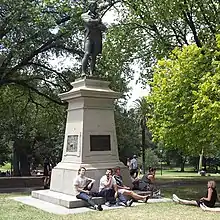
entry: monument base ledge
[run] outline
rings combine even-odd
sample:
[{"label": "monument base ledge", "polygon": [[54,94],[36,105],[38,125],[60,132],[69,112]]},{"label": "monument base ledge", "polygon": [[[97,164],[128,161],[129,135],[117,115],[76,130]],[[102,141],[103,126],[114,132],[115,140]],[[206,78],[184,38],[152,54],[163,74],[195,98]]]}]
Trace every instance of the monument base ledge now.
[{"label": "monument base ledge", "polygon": [[54,191],[55,192],[63,193],[69,195],[75,196],[75,193],[73,189],[73,182],[76,177],[78,174],[78,170],[81,166],[86,168],[86,176],[87,176],[95,180],[95,182],[93,186],[93,191],[98,191],[99,187],[99,182],[102,176],[105,175],[107,169],[112,168],[119,166],[121,169],[121,173],[123,180],[124,184],[130,187],[132,186],[132,182],[130,177],[128,168],[121,162],[117,161],[119,162],[113,163],[108,163],[110,162],[102,163],[95,163],[85,164],[81,163],[81,164],[66,163],[60,162],[52,171],[50,190]]},{"label": "monument base ledge", "polygon": [[[33,198],[41,200],[47,202],[57,205],[62,206],[68,208],[72,208],[87,207],[88,205],[89,204],[80,199],[77,199],[76,196],[73,196],[62,193],[51,191],[53,190],[38,190],[36,191],[32,191],[32,194],[31,194]],[[95,203],[100,204],[104,204],[105,201],[104,198],[100,197],[95,197],[91,199],[93,199]]]}]

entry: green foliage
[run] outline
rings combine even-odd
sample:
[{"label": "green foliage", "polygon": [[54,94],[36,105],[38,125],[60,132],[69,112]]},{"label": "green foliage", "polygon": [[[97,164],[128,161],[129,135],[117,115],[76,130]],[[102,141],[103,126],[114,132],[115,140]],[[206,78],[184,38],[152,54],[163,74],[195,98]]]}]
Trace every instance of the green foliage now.
[{"label": "green foliage", "polygon": [[[0,126],[0,131],[1,135],[0,142],[1,143],[0,148],[8,157],[12,152],[12,147],[9,148],[9,143],[13,145],[14,150],[15,150],[19,159],[24,154],[29,157],[34,157],[38,160],[42,161],[44,157],[49,155],[54,162],[57,162],[58,157],[62,148],[65,114],[65,108],[62,106],[58,106],[54,103],[47,100],[36,94],[31,94],[27,91],[22,92],[14,86],[0,87],[0,100],[2,104],[0,108],[0,115],[1,119]],[[8,146],[7,149],[3,146]],[[3,162],[7,160],[6,157]]]},{"label": "green foliage", "polygon": [[158,157],[154,152],[153,150],[148,148],[148,149],[145,150],[145,168],[147,171],[149,167],[158,167],[160,159]]},{"label": "green foliage", "polygon": [[136,155],[140,154],[140,135],[139,124],[136,117],[136,116],[133,110],[128,111],[118,106],[116,106],[115,116],[116,128],[119,152],[120,160],[124,162],[126,165],[126,159],[133,156],[135,153]]},{"label": "green foliage", "polygon": [[[1,7],[2,10],[0,26],[1,31],[0,35],[1,43],[5,49],[5,59],[1,68],[1,78],[0,85],[11,84],[16,84],[28,88],[33,91],[52,99],[57,102],[60,102],[54,94],[70,87],[68,80],[73,79],[74,75],[64,74],[67,70],[60,68],[56,69],[50,64],[49,59],[56,58],[66,57],[69,49],[75,51],[72,56],[76,56],[81,52],[76,50],[79,48],[76,35],[79,33],[79,28],[75,29],[80,25],[80,16],[81,8],[76,6],[72,8],[70,8],[67,1],[29,1],[27,0],[16,2],[10,0],[8,1],[3,0]],[[49,87],[53,87],[53,91],[44,90]],[[57,33],[53,32],[54,28]]]},{"label": "green foliage", "polygon": [[[129,58],[140,63],[141,73],[141,80],[147,79],[151,79],[152,75],[152,67],[158,59],[165,57],[176,47],[181,47],[195,43],[199,48],[206,44],[212,46],[215,42],[215,34],[219,32],[220,15],[219,0],[190,0],[186,1],[172,0],[123,0],[121,10],[121,19],[118,25],[114,27],[114,31],[111,32],[111,41],[118,45],[113,47],[120,51],[118,48],[122,47],[125,54],[132,54]],[[130,45],[127,47],[124,45]]]},{"label": "green foliage", "polygon": [[[32,1],[26,0],[20,1],[2,0],[0,8],[0,77],[0,100],[2,104],[0,108],[0,145],[1,161],[3,162],[8,159],[12,151],[7,144],[12,141],[14,144],[13,149],[18,148],[19,152],[27,156],[36,158],[34,163],[39,163],[45,155],[51,156],[54,164],[60,160],[64,130],[64,123],[66,114],[64,105],[59,99],[58,94],[72,88],[70,82],[74,81],[80,74],[81,59],[83,55],[83,49],[84,29],[81,17],[84,5],[88,1],[51,0],[46,0]],[[122,49],[112,50],[113,47],[107,41],[111,41],[108,36],[102,58],[99,63],[97,72],[111,82],[111,88],[124,93],[128,91],[128,82],[133,78],[133,73],[129,66],[131,62],[127,62],[129,55],[125,56]],[[103,14],[115,4],[115,1],[109,1],[109,6],[101,12]],[[125,145],[130,141],[119,142],[119,146]],[[123,122],[121,130],[127,129]],[[52,64],[52,60],[57,61],[56,65]],[[111,29],[108,34],[111,36]],[[130,45],[125,45],[126,49]]]},{"label": "green foliage", "polygon": [[219,148],[219,124],[219,78],[220,74],[218,53],[219,55],[219,48],[199,48],[194,44],[180,49],[176,48],[168,58],[159,60],[155,68],[152,86],[152,92],[150,98],[154,107],[154,113],[149,123],[154,135],[155,140],[162,141],[167,148],[178,149],[185,155],[190,154],[198,155],[204,148],[204,154],[214,154]]},{"label": "green foliage", "polygon": [[[70,83],[80,76],[81,61],[84,51],[83,52],[84,27],[81,19],[81,15],[84,9],[84,1],[72,1],[66,0],[44,1],[46,0],[34,1],[25,0],[21,1],[2,0],[0,8],[1,9],[0,20],[0,39],[1,43],[0,48],[1,59],[0,86],[10,84],[19,86],[21,90],[28,89],[57,103],[62,104],[58,98],[57,94],[70,89],[71,87]],[[111,49],[111,56],[107,55],[110,47],[106,46],[103,53],[103,57],[97,71],[102,76],[106,76],[109,81],[113,81],[111,87],[123,92],[127,91],[127,82],[131,79],[133,74],[128,65],[123,57],[123,53],[120,53],[122,57],[118,63],[117,51]],[[116,1],[109,1],[109,7],[103,9],[102,14],[114,5]],[[57,60],[56,65],[50,61]]]}]

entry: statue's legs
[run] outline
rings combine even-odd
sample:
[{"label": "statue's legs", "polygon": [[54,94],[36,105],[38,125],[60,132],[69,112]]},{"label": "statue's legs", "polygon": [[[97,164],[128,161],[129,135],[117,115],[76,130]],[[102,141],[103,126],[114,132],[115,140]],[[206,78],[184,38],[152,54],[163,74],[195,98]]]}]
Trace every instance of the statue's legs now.
[{"label": "statue's legs", "polygon": [[90,56],[91,56],[92,50],[93,45],[91,40],[90,39],[86,39],[85,41],[85,45],[84,46],[85,52],[84,56],[82,60],[82,73],[85,77],[87,70],[87,68]]},{"label": "statue's legs", "polygon": [[90,54],[89,53],[85,53],[83,58],[82,61],[82,74],[85,75],[86,75],[87,69],[87,67],[89,59]]},{"label": "statue's legs", "polygon": [[91,58],[90,69],[90,75],[93,75],[94,73],[96,61],[96,56],[94,55],[93,54]]}]

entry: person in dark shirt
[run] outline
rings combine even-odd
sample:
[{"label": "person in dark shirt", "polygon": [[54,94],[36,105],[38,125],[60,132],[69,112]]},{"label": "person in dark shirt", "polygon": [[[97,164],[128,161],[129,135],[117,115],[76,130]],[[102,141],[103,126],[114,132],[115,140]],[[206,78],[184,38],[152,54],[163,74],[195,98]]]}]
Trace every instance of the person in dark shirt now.
[{"label": "person in dark shirt", "polygon": [[49,172],[51,171],[51,167],[50,164],[49,159],[47,156],[44,160],[44,176],[49,176]]},{"label": "person in dark shirt", "polygon": [[174,194],[173,195],[173,200],[174,202],[186,205],[193,205],[201,207],[202,206],[211,208],[214,207],[215,203],[217,199],[217,196],[216,185],[215,181],[208,181],[207,186],[208,189],[207,190],[206,197],[202,197],[201,199],[196,201],[192,200],[185,200],[181,199]]},{"label": "person in dark shirt", "polygon": [[51,167],[50,162],[48,157],[47,156],[44,160],[44,189],[49,189],[50,187],[51,171]]},{"label": "person in dark shirt", "polygon": [[129,196],[136,201],[137,200],[141,200],[146,203],[148,200],[150,196],[149,195],[145,196],[142,196],[137,194],[130,189],[130,187],[124,185],[123,182],[122,178],[120,174],[120,167],[116,167],[115,169],[115,173],[114,178],[115,178],[118,189],[118,193],[123,195],[125,196]]}]

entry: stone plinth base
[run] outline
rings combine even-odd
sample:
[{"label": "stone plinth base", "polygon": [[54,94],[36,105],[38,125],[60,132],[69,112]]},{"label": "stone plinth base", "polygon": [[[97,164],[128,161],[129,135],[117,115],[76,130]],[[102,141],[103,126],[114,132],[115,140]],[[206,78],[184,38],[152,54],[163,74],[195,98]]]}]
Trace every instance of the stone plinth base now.
[{"label": "stone plinth base", "polygon": [[109,162],[103,163],[81,164],[77,164],[60,162],[52,171],[52,173],[50,189],[52,191],[74,196],[76,195],[76,193],[74,189],[73,182],[78,173],[78,169],[81,167],[85,167],[86,169],[86,176],[95,179],[96,181],[93,187],[93,191],[98,191],[99,185],[99,181],[102,176],[105,175],[107,169],[110,168],[114,168],[118,166],[121,168],[121,174],[123,178],[124,184],[131,187],[132,185],[131,179],[130,177],[128,168],[124,166],[124,164],[120,162],[111,163]]},{"label": "stone plinth base", "polygon": [[[74,196],[67,195],[62,193],[54,192],[50,190],[40,190],[36,191],[32,191],[32,197],[43,201],[68,208],[76,208],[88,206],[88,204],[84,201],[80,199],[78,199]],[[98,197],[92,199],[98,204],[104,204],[104,198]]]}]

